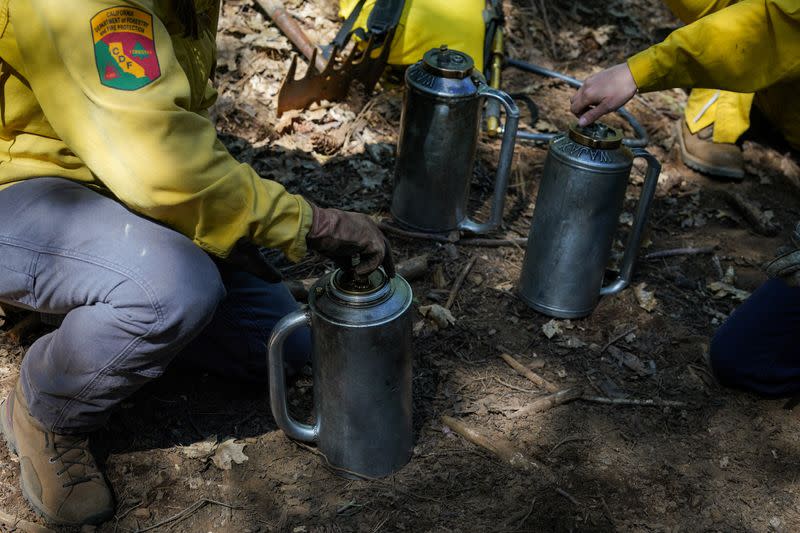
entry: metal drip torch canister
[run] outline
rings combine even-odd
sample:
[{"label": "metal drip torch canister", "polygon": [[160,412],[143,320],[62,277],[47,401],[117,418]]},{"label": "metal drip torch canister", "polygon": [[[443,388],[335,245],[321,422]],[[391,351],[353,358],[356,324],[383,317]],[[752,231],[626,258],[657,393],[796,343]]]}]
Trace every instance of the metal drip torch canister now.
[{"label": "metal drip torch canister", "polygon": [[[389,278],[381,268],[367,276],[356,276],[352,270],[337,270],[319,279],[310,291],[308,306],[285,317],[276,325],[269,343],[268,353],[271,410],[279,427],[291,438],[307,442],[315,442],[331,467],[346,477],[382,477],[397,471],[410,460],[413,446],[412,415],[412,330],[410,310],[412,292],[408,283],[400,276]],[[288,412],[284,371],[283,343],[294,329],[310,325],[312,336],[312,358],[315,422],[310,426],[296,421]]]},{"label": "metal drip torch canister", "polygon": [[[489,87],[468,54],[442,47],[429,50],[421,60],[406,71],[405,80],[406,87],[397,152],[391,211],[395,220],[408,227],[427,232],[448,232],[456,229],[472,233],[486,233],[496,228],[501,222],[519,115],[519,111],[512,98],[503,92]],[[489,220],[485,223],[477,223],[467,217],[467,205],[479,132],[482,105],[484,97],[499,101],[506,109],[506,119]]]},{"label": "metal drip torch canister", "polygon": [[[562,318],[575,318],[589,315],[597,304],[600,296],[613,294],[625,288],[629,283],[660,172],[660,164],[650,153],[640,148],[630,149],[622,145],[620,132],[604,124],[596,123],[586,127],[572,126],[567,134],[559,135],[550,141],[533,217],[519,285],[519,295],[532,308],[547,315]],[[648,166],[640,199],[617,279],[607,286],[601,287],[622,210],[634,158],[645,158]]]}]

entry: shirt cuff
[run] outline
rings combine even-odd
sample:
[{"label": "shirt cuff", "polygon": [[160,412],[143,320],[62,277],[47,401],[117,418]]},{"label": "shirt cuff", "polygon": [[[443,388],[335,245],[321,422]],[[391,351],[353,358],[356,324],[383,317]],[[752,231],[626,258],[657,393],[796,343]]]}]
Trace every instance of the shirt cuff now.
[{"label": "shirt cuff", "polygon": [[661,77],[656,58],[656,51],[651,47],[631,57],[627,60],[627,64],[639,91],[646,92],[659,89],[658,84]]},{"label": "shirt cuff", "polygon": [[312,222],[312,209],[309,203],[298,194],[296,197],[299,203],[300,209],[300,227],[296,237],[290,249],[286,251],[286,255],[289,260],[293,262],[298,262],[306,255],[307,251],[306,237],[311,228]]}]

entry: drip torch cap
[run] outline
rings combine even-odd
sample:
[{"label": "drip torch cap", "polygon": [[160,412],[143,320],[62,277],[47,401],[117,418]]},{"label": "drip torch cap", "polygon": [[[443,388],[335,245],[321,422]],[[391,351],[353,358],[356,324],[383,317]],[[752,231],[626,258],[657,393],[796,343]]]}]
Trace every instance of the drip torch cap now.
[{"label": "drip torch cap", "polygon": [[590,148],[614,150],[620,147],[622,139],[622,135],[620,131],[599,121],[594,123],[583,127],[579,126],[575,123],[570,126],[569,137],[575,142]]},{"label": "drip torch cap", "polygon": [[449,49],[447,45],[442,45],[438,48],[434,48],[424,54],[422,63],[425,70],[437,76],[448,78],[463,79],[467,77],[472,73],[474,66],[474,60],[468,55],[459,51]]}]

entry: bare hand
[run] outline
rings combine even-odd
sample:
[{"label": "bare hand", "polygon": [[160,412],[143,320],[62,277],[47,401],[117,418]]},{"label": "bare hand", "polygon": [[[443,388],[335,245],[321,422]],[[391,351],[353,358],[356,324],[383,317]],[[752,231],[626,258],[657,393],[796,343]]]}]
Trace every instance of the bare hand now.
[{"label": "bare hand", "polygon": [[622,63],[593,75],[586,79],[583,85],[576,93],[571,100],[571,111],[579,118],[578,122],[579,126],[586,126],[606,114],[617,110],[630,100],[636,93],[637,87],[627,63]]}]

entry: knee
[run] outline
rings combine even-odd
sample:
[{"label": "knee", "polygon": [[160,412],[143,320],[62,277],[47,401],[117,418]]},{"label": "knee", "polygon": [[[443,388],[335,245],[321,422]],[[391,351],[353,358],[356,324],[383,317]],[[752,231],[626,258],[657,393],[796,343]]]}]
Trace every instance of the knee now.
[{"label": "knee", "polygon": [[132,318],[139,321],[147,331],[144,335],[152,342],[165,345],[178,345],[185,344],[200,332],[211,320],[219,303],[224,299],[226,291],[217,266],[209,256],[188,239],[182,237],[172,241],[169,246],[160,246],[135,266],[136,274],[132,284],[136,286],[135,292],[126,291],[127,300],[136,302],[127,309],[136,313]]},{"label": "knee", "polygon": [[226,290],[215,263],[202,250],[196,249],[196,253],[183,254],[179,256],[171,267],[172,272],[171,281],[164,289],[160,297],[162,320],[165,327],[174,331],[180,337],[188,336],[192,337],[201,331],[212,319],[219,303],[225,298]]}]

